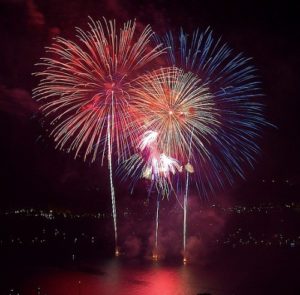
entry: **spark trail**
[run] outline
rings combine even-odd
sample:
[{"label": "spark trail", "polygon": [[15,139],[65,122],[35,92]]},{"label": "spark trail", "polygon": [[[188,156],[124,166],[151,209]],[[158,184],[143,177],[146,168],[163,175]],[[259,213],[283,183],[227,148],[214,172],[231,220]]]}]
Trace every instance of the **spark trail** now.
[{"label": "spark trail", "polygon": [[[189,183],[189,174],[192,173],[193,173],[193,168],[188,161],[187,167],[190,167],[190,169],[186,169],[186,177],[185,190],[184,197],[183,212],[184,210],[183,217],[183,263],[186,264],[187,262],[186,244],[187,234],[187,215],[188,203]],[[195,130],[192,130],[189,147],[189,153],[188,160],[190,160],[191,147],[192,143],[193,131]]]},{"label": "spark trail", "polygon": [[157,196],[156,209],[156,215],[155,232],[155,245],[153,253],[153,258],[154,260],[158,260],[159,258],[159,254],[158,241],[158,237],[159,221],[159,210],[160,204],[159,195]]},{"label": "spark trail", "polygon": [[131,147],[136,142],[141,122],[136,117],[131,101],[132,83],[142,73],[155,65],[155,59],[162,54],[161,45],[152,46],[151,39],[154,33],[149,25],[140,31],[135,21],[128,21],[121,26],[117,26],[115,20],[107,21],[104,17],[101,22],[90,19],[88,31],[76,28],[78,40],[72,41],[60,37],[56,38],[52,46],[47,48],[48,57],[42,59],[38,65],[44,69],[34,74],[41,79],[38,86],[33,90],[33,96],[40,104],[40,109],[52,137],[56,143],[56,147],[69,153],[74,151],[74,158],[80,158],[93,162],[99,159],[102,152],[102,164],[105,157],[108,157],[108,164],[115,239],[115,252],[118,256],[117,215],[115,193],[113,182],[113,159],[116,158],[118,162],[131,156]]},{"label": "spark trail", "polygon": [[115,246],[115,255],[118,256],[119,256],[118,238],[117,223],[116,205],[115,198],[115,191],[113,183],[112,163],[111,139],[110,122],[110,117],[109,115],[108,122],[108,126],[107,130],[108,134],[108,138],[107,142],[108,146],[108,160],[109,172],[110,186],[111,198],[112,206],[113,220],[114,228]]}]

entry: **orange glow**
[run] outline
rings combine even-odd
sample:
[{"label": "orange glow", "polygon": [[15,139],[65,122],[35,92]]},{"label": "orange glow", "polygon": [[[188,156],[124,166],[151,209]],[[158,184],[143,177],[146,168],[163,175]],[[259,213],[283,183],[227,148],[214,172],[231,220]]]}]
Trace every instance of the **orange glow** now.
[{"label": "orange glow", "polygon": [[152,260],[154,261],[158,261],[159,259],[159,257],[158,252],[156,246],[153,250],[152,256]]},{"label": "orange glow", "polygon": [[153,262],[154,261],[158,261],[159,258],[157,254],[153,254],[152,257]]}]

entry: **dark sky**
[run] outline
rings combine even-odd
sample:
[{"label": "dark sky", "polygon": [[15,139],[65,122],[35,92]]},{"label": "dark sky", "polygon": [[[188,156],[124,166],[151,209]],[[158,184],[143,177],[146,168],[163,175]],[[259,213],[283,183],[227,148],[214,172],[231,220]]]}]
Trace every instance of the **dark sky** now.
[{"label": "dark sky", "polygon": [[[145,25],[150,23],[155,31],[163,32],[169,29],[178,30],[181,26],[189,32],[198,27],[203,29],[210,25],[217,35],[221,35],[236,52],[242,52],[251,57],[261,76],[263,92],[265,93],[266,115],[269,121],[276,125],[279,129],[267,129],[261,143],[262,152],[255,170],[248,173],[249,180],[242,184],[238,184],[239,189],[246,190],[261,178],[282,180],[287,178],[299,184],[300,180],[299,162],[299,95],[300,91],[299,18],[294,1],[246,1],[166,1],[160,0],[148,1],[110,0],[102,1],[90,0],[70,1],[52,0],[46,1],[0,0],[0,32],[1,36],[0,55],[0,177],[0,207],[18,207],[23,205],[75,207],[91,208],[105,205],[110,199],[106,197],[108,184],[105,170],[98,164],[89,165],[55,150],[52,141],[43,137],[43,130],[39,123],[37,106],[31,97],[31,91],[37,84],[37,80],[30,74],[35,71],[34,65],[44,54],[44,47],[51,44],[51,38],[58,34],[74,40],[74,26],[85,27],[89,16],[95,19],[103,16],[123,21],[129,18],[136,18],[138,22]],[[126,193],[126,187],[119,184],[119,194]]]}]

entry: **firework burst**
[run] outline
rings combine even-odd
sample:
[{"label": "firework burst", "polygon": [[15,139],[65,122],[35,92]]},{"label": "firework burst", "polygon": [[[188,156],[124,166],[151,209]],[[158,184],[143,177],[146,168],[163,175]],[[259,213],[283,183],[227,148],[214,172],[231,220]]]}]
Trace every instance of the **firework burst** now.
[{"label": "firework burst", "polygon": [[192,162],[192,170],[195,170],[195,177],[190,180],[190,173],[186,173],[184,195],[183,236],[183,262],[187,262],[186,251],[188,193],[191,180],[196,184],[202,196],[206,196],[208,192],[214,192],[216,188],[222,188],[226,182],[233,184],[236,174],[244,179],[244,171],[247,166],[253,166],[256,154],[260,151],[256,142],[261,133],[262,126],[268,125],[263,116],[263,104],[257,100],[261,95],[259,84],[256,74],[256,70],[250,63],[250,59],[245,57],[241,54],[234,54],[230,48],[219,39],[214,39],[211,29],[202,32],[197,29],[190,38],[182,29],[177,39],[171,32],[162,37],[156,36],[156,40],[163,43],[167,49],[166,66],[173,66],[181,68],[186,72],[192,72],[207,89],[213,106],[208,112],[212,111],[211,122],[205,121],[206,128],[200,128],[196,125],[190,133],[190,150],[188,165]]},{"label": "firework burst", "polygon": [[[146,130],[143,135],[138,146],[140,153],[134,156],[126,163],[128,174],[135,176],[136,181],[140,178],[151,179],[150,193],[154,184],[157,190],[157,208],[156,212],[155,241],[153,256],[154,260],[158,258],[158,243],[159,209],[160,195],[167,196],[172,192],[176,193],[173,187],[173,180],[176,174],[181,174],[183,169],[189,174],[195,171],[190,161],[192,157],[195,162],[200,152],[200,158],[208,157],[209,153],[202,141],[208,141],[209,137],[214,135],[215,129],[219,123],[216,114],[215,106],[207,87],[196,76],[191,73],[184,73],[184,71],[174,67],[169,68],[162,68],[144,75],[139,78],[135,81],[135,86],[133,93],[135,108],[144,120],[143,128]],[[193,142],[193,148],[196,153],[191,153],[191,142]],[[195,137],[193,141],[191,139],[192,135]],[[190,156],[195,154],[195,158]]]},{"label": "firework burst", "polygon": [[136,120],[131,119],[134,114],[130,105],[131,87],[132,80],[138,76],[143,69],[161,53],[158,46],[151,48],[150,41],[152,34],[151,28],[147,26],[140,35],[136,31],[136,23],[128,21],[118,32],[115,21],[90,21],[89,26],[90,30],[86,32],[77,28],[78,43],[62,38],[57,38],[54,44],[47,50],[53,57],[43,58],[40,64],[45,70],[34,74],[42,79],[40,83],[33,91],[34,96],[41,104],[41,109],[44,115],[49,118],[53,127],[51,134],[57,143],[57,147],[69,152],[75,150],[75,158],[82,153],[85,160],[91,153],[93,162],[99,153],[99,148],[103,148],[103,153],[108,152],[108,133],[110,133],[111,144],[115,146],[118,158],[127,156],[129,147],[135,140],[134,132]]},{"label": "firework burst", "polygon": [[[219,111],[209,90],[206,84],[201,81],[196,75],[190,72],[186,73],[181,69],[174,67],[168,67],[153,71],[139,77],[135,82],[132,96],[135,109],[143,120],[142,129],[143,131],[139,145],[140,152],[132,157],[126,163],[127,176],[133,176],[134,184],[140,177],[149,178],[157,184],[161,194],[167,196],[171,191],[175,192],[172,185],[172,179],[174,174],[180,174],[183,170],[192,174],[195,166],[203,172],[207,170],[207,163],[211,160],[212,156],[210,148],[210,144],[216,139],[221,123],[220,122]],[[156,163],[164,165],[163,160],[168,159],[165,163],[172,164],[165,170],[169,173],[152,173],[156,170],[153,164],[153,158]],[[150,152],[146,153],[141,152],[147,146],[151,146]]]},{"label": "firework burst", "polygon": [[33,90],[33,95],[41,104],[40,108],[45,117],[50,121],[51,129],[51,135],[57,143],[56,147],[69,152],[74,151],[74,157],[82,156],[85,161],[90,154],[93,162],[102,149],[102,161],[107,154],[109,171],[116,243],[116,253],[118,253],[117,242],[116,208],[112,175],[112,153],[116,152],[118,159],[127,157],[131,146],[136,139],[135,133],[138,129],[138,120],[134,119],[134,111],[131,104],[132,81],[158,56],[162,53],[159,45],[151,47],[150,40],[153,33],[149,25],[139,34],[136,29],[136,23],[130,21],[124,24],[122,28],[118,29],[115,21],[90,21],[88,31],[77,28],[78,43],[62,38],[57,38],[54,44],[47,50],[51,57],[45,58],[38,64],[45,69],[35,75],[41,79],[38,87]]},{"label": "firework burst", "polygon": [[[260,150],[256,142],[261,133],[261,128],[269,124],[265,121],[263,113],[263,104],[258,100],[261,96],[260,83],[256,75],[256,68],[250,63],[251,59],[243,56],[243,54],[235,54],[230,47],[219,39],[215,39],[211,30],[207,29],[204,33],[197,29],[190,37],[182,30],[178,36],[170,32],[162,37],[156,36],[157,42],[163,43],[167,51],[165,62],[166,66],[174,66],[180,68],[186,73],[191,72],[196,76],[207,89],[213,104],[213,125],[210,125],[209,132],[205,134],[199,128],[195,128],[195,133],[192,139],[191,162],[195,156],[195,145],[199,147],[199,139],[205,148],[199,149],[197,164],[194,160],[197,184],[201,193],[205,196],[210,191],[214,192],[216,188],[223,188],[226,182],[233,184],[236,175],[244,178],[244,172],[247,165],[253,167],[256,155]],[[204,155],[203,150],[209,151]],[[207,156],[205,160],[203,155]]]},{"label": "firework burst", "polygon": [[137,181],[142,178],[150,181],[151,185],[150,186],[149,192],[150,194],[154,186],[159,195],[168,196],[170,191],[174,191],[172,184],[172,178],[177,173],[181,173],[183,168],[179,161],[159,151],[157,139],[158,137],[158,132],[149,130],[145,132],[142,137],[138,146],[138,152],[125,161],[119,170],[121,175],[123,172],[123,179],[133,178],[133,187]]},{"label": "firework burst", "polygon": [[133,91],[134,102],[136,110],[143,114],[144,122],[144,128],[155,131],[157,135],[157,148],[160,152],[177,159],[182,162],[186,161],[189,153],[189,140],[192,129],[195,129],[195,135],[194,146],[198,149],[200,156],[209,152],[203,143],[207,138],[209,134],[214,134],[218,123],[214,102],[205,84],[201,83],[201,80],[191,73],[186,73],[182,70],[174,67],[169,68],[162,68],[142,76],[136,81],[136,86]]}]

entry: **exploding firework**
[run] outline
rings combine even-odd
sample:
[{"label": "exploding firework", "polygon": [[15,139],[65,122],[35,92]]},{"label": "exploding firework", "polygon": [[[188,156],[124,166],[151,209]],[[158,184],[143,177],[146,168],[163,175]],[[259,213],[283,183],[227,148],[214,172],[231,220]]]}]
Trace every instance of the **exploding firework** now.
[{"label": "exploding firework", "polygon": [[158,148],[158,141],[157,143],[158,132],[149,130],[144,133],[138,145],[138,153],[134,154],[130,159],[124,162],[124,166],[126,172],[124,178],[126,178],[129,176],[135,178],[135,182],[142,178],[146,179],[151,181],[151,185],[149,190],[149,194],[152,190],[152,187],[155,186],[157,190],[161,195],[165,196],[169,195],[170,189],[172,185],[172,176],[178,172],[182,172],[182,167],[178,160],[168,156],[164,153],[160,152]]},{"label": "exploding firework", "polygon": [[144,129],[156,132],[156,144],[159,151],[182,162],[186,162],[189,154],[189,140],[192,130],[195,129],[194,146],[199,152],[200,156],[210,153],[202,142],[208,138],[210,134],[214,134],[219,123],[215,105],[206,85],[201,82],[201,80],[191,73],[186,73],[181,69],[174,67],[162,68],[144,75],[137,79],[133,93],[135,108],[141,114],[144,119]]},{"label": "exploding firework", "polygon": [[220,124],[217,108],[207,86],[201,80],[191,73],[186,73],[181,69],[173,67],[156,70],[141,76],[135,82],[135,86],[132,93],[134,108],[143,122],[142,127],[143,132],[138,147],[139,153],[133,156],[126,164],[128,175],[135,177],[135,180],[142,178],[148,178],[155,181],[161,189],[167,191],[162,195],[168,195],[169,188],[172,183],[171,176],[180,173],[184,170],[190,173],[194,173],[194,166],[191,162],[197,163],[200,158],[200,165],[210,158],[209,141],[216,136],[218,128]]},{"label": "exploding firework", "polygon": [[[163,37],[155,37],[167,47],[166,65],[178,67],[186,73],[192,72],[201,81],[201,85],[206,87],[210,100],[210,108],[205,108],[208,113],[213,112],[209,115],[210,120],[202,120],[202,126],[195,122],[191,150],[191,162],[196,155],[197,160],[195,172],[201,193],[205,194],[218,188],[222,188],[226,182],[233,184],[235,174],[244,178],[244,171],[247,165],[254,166],[255,156],[259,151],[259,147],[256,142],[261,133],[261,128],[267,124],[263,115],[263,104],[257,100],[261,95],[260,84],[256,76],[256,70],[250,63],[250,58],[245,57],[241,54],[234,54],[227,44],[223,44],[220,39],[214,39],[212,31],[208,29],[203,32],[196,30],[190,38],[182,30],[177,38],[170,32]],[[185,134],[188,139],[189,134]]]},{"label": "exploding firework", "polygon": [[[256,141],[260,135],[262,126],[267,125],[262,112],[263,106],[257,99],[261,94],[255,68],[250,63],[250,59],[245,57],[241,54],[235,54],[226,44],[222,44],[221,39],[214,39],[212,31],[208,29],[203,32],[196,30],[190,39],[181,29],[178,39],[170,32],[162,37],[156,36],[157,41],[162,42],[167,48],[166,66],[173,66],[181,68],[186,72],[192,72],[201,82],[202,86],[206,87],[211,101],[210,108],[205,108],[208,113],[213,112],[209,115],[210,120],[202,120],[202,125],[195,121],[190,141],[190,154],[188,164],[191,162],[196,175],[193,179],[202,195],[206,196],[209,191],[213,192],[217,188],[222,188],[226,182],[233,183],[235,174],[243,178],[246,166],[253,166],[255,155],[260,151]],[[186,246],[186,224],[188,200],[189,173],[186,173],[184,200],[184,221],[183,236],[184,262],[186,262],[185,252]],[[183,134],[185,146],[191,130],[189,127],[189,133],[177,131],[179,135]],[[198,109],[193,106],[193,110]],[[176,126],[181,126],[178,122]]]},{"label": "exploding firework", "polygon": [[150,130],[144,132],[137,148],[139,153],[132,156],[129,160],[125,161],[125,172],[126,170],[125,179],[129,175],[134,177],[136,182],[141,178],[149,180],[151,184],[150,186],[149,193],[151,193],[153,187],[155,187],[157,192],[155,227],[155,241],[152,259],[157,261],[159,257],[158,244],[159,214],[160,200],[161,196],[168,196],[171,188],[174,191],[172,184],[172,176],[182,172],[182,167],[177,160],[167,156],[159,151],[157,142],[158,132]]},{"label": "exploding firework", "polygon": [[39,85],[33,91],[33,95],[41,104],[41,111],[53,127],[50,134],[56,142],[56,147],[69,152],[74,151],[75,158],[81,156],[85,161],[88,157],[94,162],[102,150],[102,163],[105,155],[108,159],[116,248],[117,254],[117,233],[116,208],[112,172],[112,152],[116,153],[118,159],[128,157],[132,143],[136,141],[135,131],[139,129],[131,103],[132,81],[158,56],[162,53],[159,45],[151,48],[150,39],[153,34],[149,25],[139,34],[136,29],[136,23],[130,21],[124,24],[122,28],[118,29],[114,21],[90,21],[88,32],[77,28],[79,42],[75,42],[58,37],[52,47],[48,48],[48,52],[51,56],[47,58],[43,58],[39,64],[45,69],[35,75],[41,78]]},{"label": "exploding firework", "polygon": [[150,130],[144,132],[138,146],[139,153],[132,156],[129,160],[125,161],[125,172],[126,170],[125,179],[130,175],[135,177],[135,182],[142,178],[150,180],[151,186],[150,184],[149,194],[154,186],[156,188],[157,196],[156,206],[155,227],[155,241],[152,259],[157,261],[159,257],[158,240],[159,218],[160,197],[168,196],[171,189],[174,191],[172,184],[172,177],[177,173],[181,173],[183,168],[177,160],[167,156],[158,150],[158,144],[157,140],[158,136],[158,132]]},{"label": "exploding firework", "polygon": [[43,114],[51,119],[51,123],[54,127],[51,133],[57,143],[58,148],[64,149],[68,152],[74,150],[77,158],[82,152],[82,157],[86,160],[91,153],[91,161],[94,161],[99,154],[99,149],[102,148],[103,154],[108,153],[108,132],[111,137],[111,145],[115,145],[118,158],[127,156],[129,147],[135,140],[134,133],[136,120],[132,118],[134,114],[130,104],[130,99],[132,87],[131,83],[149,63],[162,53],[157,45],[153,50],[150,45],[150,39],[153,33],[148,25],[140,35],[136,31],[136,23],[128,21],[118,32],[115,21],[108,21],[104,20],[103,22],[91,20],[89,24],[90,30],[86,32],[77,28],[78,38],[80,42],[76,43],[62,38],[57,38],[54,44],[47,50],[52,56],[48,58],[43,58],[39,64],[46,69],[34,75],[41,77],[41,83],[33,90],[34,97],[40,101]]}]

